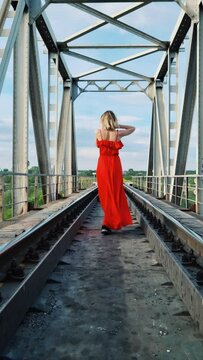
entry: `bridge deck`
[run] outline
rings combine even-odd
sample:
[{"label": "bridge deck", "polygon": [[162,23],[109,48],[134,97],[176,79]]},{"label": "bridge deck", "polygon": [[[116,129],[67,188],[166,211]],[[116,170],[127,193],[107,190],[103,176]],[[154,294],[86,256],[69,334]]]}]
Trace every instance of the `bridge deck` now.
[{"label": "bridge deck", "polygon": [[5,245],[14,239],[19,235],[25,231],[39,224],[44,220],[45,220],[51,215],[66,206],[70,204],[87,191],[85,190],[79,193],[75,193],[69,196],[68,198],[55,201],[50,203],[46,205],[40,210],[33,210],[21,216],[6,221],[0,222],[0,249]]},{"label": "bridge deck", "polygon": [[99,231],[103,214],[99,205],[91,214],[78,233],[70,249],[66,253],[49,279],[42,293],[27,315],[5,353],[9,358],[14,358],[39,360],[43,359],[72,360],[149,360],[153,359],[162,360],[170,359],[175,360],[199,360],[203,352],[203,340],[171,283],[163,268],[157,263],[154,253],[150,248],[141,228],[137,223],[121,231],[116,232],[108,236],[102,236]]},{"label": "bridge deck", "polygon": [[[9,220],[0,223],[0,249],[6,244],[17,236],[26,230],[30,229],[49,217],[53,213],[66,206],[81,196],[81,195],[87,191],[86,190],[76,193],[70,196],[66,199],[62,199],[44,206],[40,211],[33,210],[22,216]],[[185,226],[195,232],[199,235],[203,237],[203,221],[199,218],[194,213],[189,211],[185,212],[164,201],[155,198],[141,191],[136,190],[137,193],[148,200],[154,205],[160,208],[180,222],[184,226]]]},{"label": "bridge deck", "polygon": [[161,209],[182,224],[183,226],[188,228],[195,232],[199,235],[203,237],[203,222],[201,218],[197,215],[194,212],[190,211],[181,210],[174,205],[165,201],[157,199],[158,198],[153,197],[150,195],[136,189],[136,192],[149,201],[155,206]]}]

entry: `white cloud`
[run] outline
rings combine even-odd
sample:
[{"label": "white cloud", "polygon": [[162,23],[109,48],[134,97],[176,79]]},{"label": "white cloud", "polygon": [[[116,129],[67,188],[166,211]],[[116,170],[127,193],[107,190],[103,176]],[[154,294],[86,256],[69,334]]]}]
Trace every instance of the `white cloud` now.
[{"label": "white cloud", "polygon": [[[151,117],[151,110],[152,104],[145,94],[141,93],[90,93],[80,95],[75,103],[78,169],[94,169],[97,163],[98,151],[94,143],[94,132],[99,126],[99,119],[102,113],[107,109],[112,109],[116,114],[120,122],[132,124],[136,126],[136,132],[132,135],[123,139],[125,146],[121,153],[121,157],[124,169],[133,168],[142,170],[147,168],[147,163]],[[136,12],[132,13],[120,20],[125,22],[146,32],[151,33],[162,39],[167,40],[172,28],[175,23],[179,9],[177,4],[172,3],[168,4],[161,3],[157,4],[149,4]],[[78,10],[67,4],[51,4],[46,11],[58,41],[98,21],[98,19],[92,16]],[[11,144],[12,138],[12,110],[13,98],[12,94],[13,70],[12,58],[11,58],[0,100],[0,153],[4,155],[0,157],[0,167],[11,167],[12,148]],[[132,34],[111,25],[107,25],[93,33],[85,36],[73,43],[132,43],[137,42],[138,38]],[[106,4],[92,4],[90,5],[110,15],[133,4],[126,2]],[[65,56],[73,74],[78,74],[89,69],[95,68],[95,65]],[[42,76],[45,99],[45,109],[47,109],[47,56],[42,55],[43,44],[40,41],[39,45],[40,59],[43,77]],[[126,75],[112,70],[107,70],[91,76],[92,78],[121,79],[131,79],[132,77]],[[29,134],[29,160],[32,165],[36,165],[36,154],[33,131],[30,125]],[[117,52],[115,50],[112,56],[109,51],[98,52],[94,50],[89,52],[89,55],[98,58],[116,56]],[[189,156],[191,159],[194,150],[196,139],[192,132]],[[136,72],[138,67],[136,61],[125,65]],[[146,58],[142,58],[140,66],[147,67]],[[118,58],[125,57],[124,53],[118,51]],[[150,61],[155,60],[155,55],[148,58]],[[145,43],[145,40],[139,38],[139,42]]]}]

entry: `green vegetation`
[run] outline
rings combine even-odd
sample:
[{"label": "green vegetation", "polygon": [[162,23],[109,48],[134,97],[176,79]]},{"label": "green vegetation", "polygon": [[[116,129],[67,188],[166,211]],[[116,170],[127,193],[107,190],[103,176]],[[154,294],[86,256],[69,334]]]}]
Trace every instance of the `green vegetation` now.
[{"label": "green vegetation", "polygon": [[[0,169],[0,175],[3,175],[4,186],[3,191],[3,197],[4,209],[3,218],[6,220],[12,217],[12,195],[13,181],[13,177],[8,169]],[[28,170],[28,174],[32,174],[28,177],[28,200],[29,208],[34,206],[34,202],[38,203],[35,205],[39,206],[43,205],[43,197],[41,189],[41,185],[40,183],[36,186],[38,186],[37,193],[37,199],[35,199],[35,175],[40,173],[39,172],[39,168],[35,166]]]},{"label": "green vegetation", "polygon": [[130,168],[129,170],[125,171],[124,172],[124,181],[127,181],[132,180],[132,176],[146,176],[146,171],[136,171]]},{"label": "green vegetation", "polygon": [[[30,209],[42,206],[44,204],[40,178],[39,176],[39,168],[36,166],[34,166],[28,170],[28,208]],[[0,176],[3,175],[3,179],[4,185],[3,189],[4,215],[4,219],[8,219],[12,217],[12,189],[13,177],[11,173],[8,169],[0,169]],[[190,208],[191,206],[195,204],[196,196],[196,178],[192,176],[194,176],[196,172],[193,170],[186,171],[187,179],[184,180],[182,196],[181,197],[181,206]],[[90,186],[96,179],[96,170],[78,170],[78,186],[80,190],[85,189]],[[145,183],[146,171],[137,171],[131,168],[123,172],[124,182],[131,182],[133,177],[138,177],[136,183],[139,188],[144,190],[146,188]]]}]

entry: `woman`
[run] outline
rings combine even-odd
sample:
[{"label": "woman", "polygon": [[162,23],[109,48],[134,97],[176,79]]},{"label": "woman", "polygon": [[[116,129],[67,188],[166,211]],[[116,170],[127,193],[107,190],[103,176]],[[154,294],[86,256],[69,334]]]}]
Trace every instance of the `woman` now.
[{"label": "woman", "polygon": [[111,111],[107,111],[101,116],[100,121],[101,129],[97,130],[96,135],[96,144],[100,151],[97,167],[97,179],[100,202],[104,212],[104,218],[102,228],[101,230],[102,234],[106,235],[111,233],[111,229],[119,229],[123,226],[132,224],[132,220],[128,206],[123,184],[123,176],[121,162],[119,156],[119,151],[123,146],[121,139],[123,137],[129,135],[135,131],[135,127],[127,125],[119,125],[115,114]]}]

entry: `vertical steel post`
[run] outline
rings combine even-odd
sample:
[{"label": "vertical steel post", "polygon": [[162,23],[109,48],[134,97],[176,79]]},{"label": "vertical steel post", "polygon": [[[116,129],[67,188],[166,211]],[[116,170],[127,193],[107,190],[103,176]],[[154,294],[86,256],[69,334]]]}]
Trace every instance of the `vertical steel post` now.
[{"label": "vertical steel post", "polygon": [[47,204],[49,203],[51,199],[51,195],[50,193],[51,189],[50,185],[51,181],[50,180],[50,176],[46,176],[46,204]]},{"label": "vertical steel post", "polygon": [[150,140],[149,150],[148,161],[147,179],[146,182],[147,192],[151,193],[152,191],[152,187],[151,176],[153,176],[153,172],[154,172],[153,168],[154,164],[154,152],[153,154],[154,148],[154,133],[155,111],[155,101],[154,99],[152,106],[152,118],[151,123]]},{"label": "vertical steel post", "polygon": [[34,208],[37,208],[38,206],[38,176],[34,176]]},{"label": "vertical steel post", "polygon": [[168,57],[168,174],[170,175],[174,175],[174,150],[176,142],[176,135],[178,123],[178,53],[173,53],[169,52]]},{"label": "vertical steel post", "polygon": [[160,139],[158,118],[158,114],[157,101],[155,97],[155,104],[154,108],[155,114],[153,123],[154,127],[153,132],[153,156],[153,183],[152,185],[153,193],[156,197],[157,195],[157,177],[161,175],[161,165],[160,146]]},{"label": "vertical steel post", "polygon": [[57,150],[57,145],[58,123],[58,54],[56,53],[49,52],[49,58],[48,81],[48,134],[50,153],[52,169],[52,173],[56,173]]},{"label": "vertical steel post", "polygon": [[[70,94],[71,92],[70,87],[70,83],[65,81],[63,91],[63,95],[61,109],[59,126],[58,130],[57,145],[57,154],[56,173],[58,174],[62,174],[64,160],[65,152],[66,134],[66,130],[68,121],[68,117],[70,102]],[[58,186],[59,184],[58,191],[60,193],[62,189],[62,181],[60,176]]]},{"label": "vertical steel post", "polygon": [[[179,121],[178,112],[178,106],[179,84],[179,71],[178,62],[179,56],[178,52],[174,53],[169,51],[168,56],[168,140],[167,145],[168,149],[167,164],[168,164],[167,169],[167,174],[173,176],[175,171],[174,168],[174,164],[175,150],[177,139],[178,119]],[[169,199],[172,200],[172,194],[174,181],[171,177],[171,184],[169,188],[170,189],[169,194]]]},{"label": "vertical steel post", "polygon": [[4,180],[3,175],[0,175],[0,222],[2,222],[4,217],[3,215],[4,207],[4,200],[3,202],[4,196]]},{"label": "vertical steel post", "polygon": [[[45,110],[41,76],[39,56],[38,50],[36,29],[34,24],[30,26],[30,83],[30,102],[32,114],[33,126],[35,137],[37,157],[38,159],[39,170],[41,174],[51,174],[51,169],[49,151],[48,138],[47,131]],[[46,193],[47,189],[46,184],[46,177],[42,175],[41,179],[43,198],[45,204],[46,202]],[[49,195],[50,193],[49,189],[48,191]]]},{"label": "vertical steel post", "polygon": [[[176,143],[174,163],[174,175],[184,175],[186,168],[187,157],[192,124],[195,105],[196,100],[196,96],[197,80],[196,82],[197,74],[197,26],[195,23],[191,32],[190,47],[188,59],[187,71],[185,79],[185,86],[183,86],[183,102],[179,125],[178,128]],[[179,205],[181,197],[181,193],[183,184],[183,176],[178,179],[178,184],[177,193],[178,191],[177,204]],[[174,196],[175,191],[175,187],[173,190],[173,194]],[[173,195],[171,200],[173,201]]]},{"label": "vertical steel post", "polygon": [[67,183],[68,187],[67,185],[65,196],[72,194],[73,190],[72,183],[72,174],[73,176],[72,167],[72,153],[73,147],[72,140],[73,142],[72,135],[73,135],[72,128],[73,123],[72,122],[72,112],[73,102],[71,98],[70,102],[68,119],[66,135],[66,145],[65,152],[64,171],[66,176],[68,176]]},{"label": "vertical steel post", "polygon": [[[28,100],[29,78],[29,29],[28,25],[29,19],[29,14],[25,10],[19,30],[18,36],[15,43],[14,50],[14,96],[13,119],[14,122],[13,127],[13,173],[22,173],[27,174],[28,162]],[[14,216],[27,212],[28,201],[27,196],[27,175],[14,175],[13,194],[13,212]]]},{"label": "vertical steel post", "polygon": [[197,149],[197,167],[196,171],[198,175],[202,175],[199,177],[197,177],[196,202],[196,206],[197,212],[201,215],[203,215],[203,85],[203,29],[203,5],[200,3],[199,12],[198,37],[198,44],[197,67],[197,110],[198,114],[197,135],[197,140],[198,144]]},{"label": "vertical steel post", "polygon": [[[163,84],[161,81],[157,81],[156,84],[156,95],[155,99],[157,112],[156,111],[157,127],[158,149],[160,156],[160,167],[159,171],[158,176],[165,176],[167,173],[167,147],[168,135],[166,119],[166,114],[164,98],[163,93]],[[161,180],[160,182],[159,191],[159,195],[157,196],[161,197],[162,195],[161,184]],[[165,185],[164,190],[165,191],[166,190],[166,186]]]},{"label": "vertical steel post", "polygon": [[75,193],[78,189],[77,172],[77,163],[76,146],[76,139],[75,122],[75,116],[74,107],[74,103],[73,101],[72,116],[72,165],[73,183],[73,190]]}]

